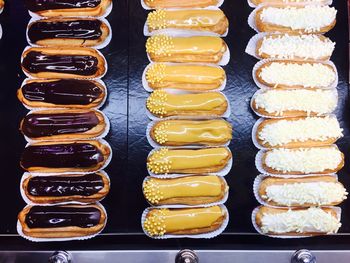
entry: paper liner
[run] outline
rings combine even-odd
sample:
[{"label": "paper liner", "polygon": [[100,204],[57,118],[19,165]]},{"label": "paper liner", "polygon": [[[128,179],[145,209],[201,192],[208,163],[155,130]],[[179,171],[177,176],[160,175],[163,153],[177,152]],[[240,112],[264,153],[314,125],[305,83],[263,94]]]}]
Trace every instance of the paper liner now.
[{"label": "paper liner", "polygon": [[[208,173],[197,173],[181,174],[177,173],[161,174],[155,174],[150,171],[149,171],[148,167],[147,170],[149,175],[156,178],[175,178],[188,176],[203,175],[216,175],[222,177],[226,176],[230,171],[232,167],[233,162],[233,158],[231,150],[227,147],[224,147],[231,153],[231,157],[227,164],[222,170],[218,172]],[[155,151],[160,149],[159,147],[158,149],[154,149],[150,151],[147,157],[147,158]],[[174,149],[185,149],[182,147],[178,147],[176,148],[171,148]],[[204,148],[220,148],[218,147],[201,147]],[[160,147],[163,148],[169,148],[167,147]],[[195,149],[199,149],[197,148],[192,148]],[[188,149],[190,148],[185,148]]]},{"label": "paper liner", "polygon": [[[301,238],[312,237],[316,235],[308,235],[302,234],[294,236],[282,235],[275,235],[265,234],[261,231],[260,227],[256,224],[256,214],[258,213],[260,206],[257,206],[253,211],[251,216],[251,220],[254,227],[257,232],[262,235],[274,238],[288,239]],[[329,207],[335,210],[337,214],[337,218],[340,222],[341,218],[341,208],[333,206],[328,206]],[[326,234],[320,233],[320,235],[328,235],[330,234]],[[328,207],[327,206],[323,206],[326,207]],[[285,209],[288,210],[288,208]]]},{"label": "paper liner", "polygon": [[[106,24],[106,25],[109,29],[109,34],[106,38],[101,44],[93,46],[88,46],[88,47],[98,49],[102,49],[107,46],[110,42],[112,38],[112,29],[107,19],[103,18],[90,18],[93,19],[99,20],[101,21]],[[28,34],[29,26],[31,23],[45,19],[46,18],[38,17],[32,17],[28,23],[26,30],[26,37],[28,44],[32,46],[33,47],[51,47],[55,45],[50,45],[44,46],[35,44],[30,41]],[[69,46],[66,45],[61,47],[65,47],[69,48]],[[82,17],[76,17],[77,20],[81,18]],[[78,47],[85,47],[87,46],[75,46]]]},{"label": "paper liner", "polygon": [[[201,8],[203,9],[207,9],[218,8],[223,4],[224,0],[219,0],[217,5],[213,6],[205,7],[207,8]],[[141,5],[145,10],[149,10],[158,9],[156,8],[151,8],[145,4],[144,0],[141,0]],[[185,7],[187,8],[176,8],[179,9],[197,9],[195,8],[191,8]],[[162,9],[166,9],[168,8],[164,8]]]},{"label": "paper liner", "polygon": [[158,209],[157,208],[151,207],[145,209],[142,214],[141,218],[141,222],[142,228],[145,234],[149,237],[155,239],[159,239],[180,238],[192,238],[196,239],[203,238],[208,239],[213,238],[217,236],[223,232],[227,226],[229,221],[229,214],[227,209],[225,205],[220,205],[220,206],[226,213],[226,217],[222,224],[220,228],[214,231],[208,233],[189,235],[176,235],[166,234],[162,236],[150,236],[144,228],[144,223],[146,219],[146,215],[148,214],[150,210],[154,209]]},{"label": "paper liner", "polygon": [[[23,188],[23,183],[30,175],[31,177],[31,173],[27,172],[25,172],[22,176],[20,183],[20,192],[23,199],[28,205],[48,206],[63,205],[74,204],[83,205],[92,204],[96,202],[86,202],[72,201],[68,201],[56,203],[36,203],[32,201],[27,197]],[[100,173],[104,175],[108,181],[110,188],[110,178],[106,172],[102,170],[97,172]],[[99,200],[98,202],[102,201],[105,197],[104,197],[100,199]],[[54,175],[61,175],[58,173]],[[85,174],[89,174],[91,173],[87,173]],[[43,176],[45,175],[40,175]]]},{"label": "paper liner", "polygon": [[[142,84],[145,90],[149,92],[153,92],[154,90],[149,85],[146,79],[146,73],[149,68],[154,64],[157,64],[153,62],[151,62],[151,63],[147,65],[143,72],[142,77]],[[203,91],[196,89],[198,90],[187,90],[194,93],[212,92],[215,91],[222,91],[226,87],[227,77],[226,77],[220,87],[216,89]],[[219,68],[223,68],[222,67],[215,64],[203,63],[181,63],[181,65],[199,65],[210,66]],[[162,88],[162,90],[171,91],[181,90],[182,89],[170,88]],[[167,62],[166,63],[160,62],[160,63],[168,65],[179,65],[179,63],[175,63]]]},{"label": "paper liner", "polygon": [[[0,23],[0,39],[2,39],[3,33],[2,27]],[[0,13],[1,15],[1,10]]]},{"label": "paper liner", "polygon": [[[94,203],[99,206],[105,213],[106,215],[106,219],[103,228],[98,232],[92,235],[90,235],[79,237],[74,237],[54,238],[38,238],[27,236],[23,233],[23,231],[21,223],[17,219],[17,224],[16,226],[18,234],[22,237],[30,241],[35,242],[47,242],[66,241],[81,240],[85,240],[90,239],[100,234],[104,229],[107,223],[108,217],[107,213],[104,207],[98,202]],[[28,204],[24,209],[29,206]],[[54,232],[54,227],[53,230]]]},{"label": "paper liner", "polygon": [[[258,78],[256,77],[256,73],[259,68],[265,64],[271,62],[294,62],[294,60],[274,59],[265,59],[256,63],[254,67],[253,66],[252,76],[256,85],[260,88],[263,89],[267,89],[269,88],[274,89],[271,87],[267,86],[260,82]],[[314,61],[311,63],[320,63],[326,65],[328,65],[332,67],[335,73],[335,80],[330,86],[326,87],[317,87],[317,89],[332,89],[337,87],[338,85],[338,72],[336,67],[333,62],[329,61]],[[312,89],[315,87],[302,87],[305,89]],[[310,63],[309,61],[305,61],[305,63]],[[301,61],[295,60],[296,62],[300,62]],[[294,88],[297,89],[299,88]]]},{"label": "paper liner", "polygon": [[[201,205],[178,205],[174,204],[170,205],[155,205],[151,203],[145,198],[148,203],[156,208],[194,208],[205,207],[209,207],[217,205],[221,205],[225,203],[227,201],[229,193],[229,188],[227,183],[224,177],[221,177],[221,178],[225,183],[227,187],[227,191],[225,195],[224,195],[222,199],[216,202],[200,204]],[[152,178],[151,176],[147,176],[143,181],[142,186],[143,186],[145,182]],[[188,177],[187,175],[186,177]]]},{"label": "paper liner", "polygon": [[[286,1],[282,3],[286,5],[290,4],[297,5],[302,5],[315,4],[318,2],[309,2],[305,1],[304,3],[297,2],[293,2],[286,0],[288,1]],[[330,5],[332,4],[332,0],[324,0],[323,3],[319,3],[319,4],[326,5]],[[253,8],[257,7],[257,5],[251,2],[253,1],[249,0],[248,1],[248,5]]]}]

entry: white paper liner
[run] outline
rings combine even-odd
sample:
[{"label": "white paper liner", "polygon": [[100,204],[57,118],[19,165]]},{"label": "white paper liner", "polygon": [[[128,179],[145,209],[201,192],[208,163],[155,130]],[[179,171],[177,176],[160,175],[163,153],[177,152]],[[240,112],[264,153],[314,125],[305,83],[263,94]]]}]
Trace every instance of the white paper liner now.
[{"label": "white paper liner", "polygon": [[[258,213],[260,206],[257,206],[253,211],[251,216],[251,220],[254,227],[257,232],[262,235],[274,238],[289,239],[299,238],[314,237],[310,235],[306,235],[302,234],[293,236],[283,235],[271,235],[263,233],[258,225],[257,226],[256,219],[255,220],[257,212]],[[327,206],[335,210],[337,214],[337,218],[340,222],[341,218],[341,208],[333,206]],[[323,233],[319,235],[329,235],[327,234],[323,234]],[[287,207],[286,210],[288,209]]]},{"label": "white paper liner", "polygon": [[[224,0],[219,0],[217,5],[213,6],[210,6],[202,9],[218,8],[223,4]],[[144,0],[141,0],[141,4],[144,9],[147,10],[152,10],[155,8],[151,8],[145,4]],[[187,7],[185,8],[177,8],[180,9],[191,9]],[[157,9],[156,7],[155,9]]]},{"label": "white paper liner", "polygon": [[[3,36],[3,30],[1,24],[0,24],[0,39],[2,39],[2,36]],[[0,14],[1,14],[1,11],[0,11]],[[2,9],[1,9],[2,10]]]},{"label": "white paper liner", "polygon": [[[284,2],[283,3],[283,4],[287,4],[302,5],[315,4],[315,2],[311,2],[305,1],[304,3],[288,1],[288,0]],[[319,3],[322,4],[326,5],[330,5],[332,4],[332,0],[324,0],[323,3]],[[248,5],[253,8],[257,7],[257,5],[251,2],[253,1],[249,0],[248,1]]]},{"label": "white paper liner", "polygon": [[[251,99],[250,104],[251,108],[253,111],[257,116],[267,118],[274,119],[287,118],[284,116],[275,116],[265,115],[258,112],[254,109],[252,105],[257,95],[268,90],[274,90],[272,89],[268,89],[262,88],[255,92]],[[338,102],[338,93],[336,89],[331,89],[333,93],[334,99],[334,100]],[[287,116],[290,117],[300,117],[304,116],[307,117],[306,113],[304,114],[299,114],[291,116]],[[318,115],[316,116],[324,116],[328,115],[332,113],[335,109],[334,108],[332,112],[330,112]],[[293,89],[288,89],[291,90]],[[307,88],[306,90],[308,90]]]},{"label": "white paper liner", "polygon": [[[273,89],[273,87],[271,87],[267,86],[260,82],[258,78],[256,77],[256,73],[259,68],[265,64],[271,62],[283,62],[283,63],[287,62],[287,60],[273,59],[265,59],[256,63],[253,68],[252,75],[253,78],[255,83],[259,88],[264,89],[270,88]],[[337,87],[338,85],[338,72],[336,67],[333,62],[329,61],[315,61],[311,63],[319,63],[326,65],[328,65],[332,67],[335,73],[335,79],[333,83],[330,86],[326,87],[317,87],[317,89],[332,89]],[[316,87],[302,87],[305,89],[311,89]],[[293,60],[289,60],[288,62],[293,62]],[[304,62],[306,63],[310,63],[311,62]],[[296,62],[298,62],[297,59]]]},{"label": "white paper liner", "polygon": [[[100,44],[93,46],[87,46],[89,47],[97,49],[102,49],[107,46],[110,42],[112,38],[112,29],[107,19],[103,18],[90,18],[93,19],[99,20],[107,26],[109,30],[109,34],[104,41]],[[26,30],[26,37],[28,44],[34,47],[45,47],[45,46],[35,44],[31,42],[28,35],[29,25],[37,21],[43,20],[45,18],[37,17],[32,17],[28,23]],[[53,45],[47,45],[46,47],[51,47],[55,45]],[[65,47],[69,48],[69,46],[65,45],[61,47]],[[80,46],[75,46],[78,47],[84,47],[84,45]],[[76,17],[77,20],[81,18],[80,17]]]},{"label": "white paper liner", "polygon": [[[158,178],[175,178],[188,176],[203,175],[216,175],[222,177],[226,176],[230,171],[232,167],[233,161],[233,157],[231,151],[228,147],[224,147],[231,153],[231,157],[227,164],[222,170],[218,172],[208,173],[195,173],[181,174],[177,173],[161,174],[156,174],[152,173],[147,167],[148,174],[153,177]],[[160,148],[156,149],[154,149],[150,151],[147,157],[147,158],[155,151],[159,150]],[[202,149],[205,148],[221,148],[219,147],[202,147]],[[171,148],[174,149],[185,149],[182,147],[178,147],[176,148]],[[169,148],[167,147],[161,147],[164,148]],[[199,149],[197,148],[192,148],[195,149]],[[190,148],[185,148],[188,149]]]},{"label": "white paper liner", "polygon": [[[205,207],[209,207],[217,205],[221,205],[225,203],[227,201],[229,193],[229,188],[227,183],[224,177],[221,177],[221,178],[225,183],[227,187],[227,191],[221,200],[220,200],[216,202],[200,204],[201,205],[178,205],[174,204],[170,205],[155,205],[147,201],[150,205],[155,207],[158,208],[188,208]],[[143,186],[145,182],[152,178],[151,176],[147,176],[144,180],[142,186]]]},{"label": "white paper liner", "polygon": [[[54,238],[38,238],[27,236],[23,233],[22,225],[21,224],[19,220],[17,220],[17,226],[16,226],[18,234],[22,237],[30,241],[35,242],[47,242],[66,241],[81,240],[85,240],[90,239],[100,234],[104,229],[107,223],[108,217],[107,213],[104,207],[98,202],[94,204],[98,205],[106,214],[106,219],[103,227],[100,231],[92,235],[90,235],[79,237],[74,237]],[[29,206],[28,204],[24,209]],[[54,227],[53,230],[54,232]]]},{"label": "white paper liner", "polygon": [[[20,192],[23,199],[28,205],[48,206],[63,205],[72,204],[76,204],[81,205],[92,204],[96,202],[89,202],[69,201],[62,202],[48,203],[36,203],[32,201],[27,197],[23,188],[23,183],[30,175],[31,177],[31,173],[27,172],[25,172],[22,176],[20,183]],[[106,172],[102,170],[97,172],[103,174],[108,181],[109,186],[110,188],[110,178]],[[104,197],[100,199],[99,198],[98,202],[102,201],[105,197]],[[58,173],[54,175],[61,175]],[[89,174],[91,173],[87,173],[85,174]]]},{"label": "white paper liner", "polygon": [[[30,172],[32,175],[39,176],[58,175],[73,174],[81,174],[94,173],[104,169],[108,166],[112,158],[113,154],[113,152],[111,146],[103,139],[97,139],[99,140],[95,140],[108,147],[110,151],[110,154],[105,162],[102,167],[93,169],[86,171],[78,171],[58,172],[42,172],[44,171],[37,172],[39,171]],[[83,140],[76,140],[74,141],[81,142],[86,142]],[[27,147],[33,143],[26,143],[28,144],[24,147]],[[58,144],[61,141],[57,141]],[[68,142],[66,141],[65,141],[63,142]]]},{"label": "white paper liner", "polygon": [[[103,106],[107,98],[108,94],[108,89],[106,88],[106,84],[100,79],[96,79],[92,80],[100,84],[101,88],[102,88],[105,95],[103,99],[101,101],[97,106],[91,108],[75,107],[64,107],[64,105],[62,105],[55,107],[30,107],[27,105],[23,103],[22,103],[25,108],[29,110],[42,110],[61,109],[83,109],[81,110],[88,109],[98,109]],[[20,88],[22,88],[28,81],[34,79],[32,78],[26,78],[22,83]],[[57,78],[57,80],[62,80],[59,78]],[[36,79],[39,80],[43,80],[41,79]],[[82,80],[84,79],[80,79],[78,80]]]},{"label": "white paper liner", "polygon": [[[267,172],[264,168],[262,164],[262,160],[263,156],[268,150],[260,150],[257,154],[255,160],[255,165],[257,169],[261,174],[265,174],[271,176],[271,177],[290,178],[298,178],[315,176],[330,175],[334,175],[335,173],[324,174],[320,174],[321,171],[317,172],[319,173],[302,174],[298,175],[299,174],[282,174],[284,173],[278,174],[274,174]],[[337,149],[338,149],[337,145],[334,144],[327,147],[333,147]],[[302,148],[319,148],[317,147],[299,147]],[[293,148],[296,149],[300,149],[298,148]]]},{"label": "white paper liner", "polygon": [[[144,70],[142,76],[142,83],[145,90],[149,92],[153,92],[154,90],[149,85],[146,79],[146,73],[149,68],[154,64],[157,64],[152,62],[153,63],[148,64]],[[187,90],[194,93],[212,92],[215,91],[223,91],[226,86],[227,79],[227,75],[219,88],[211,90],[207,90],[203,91],[198,89],[191,90]],[[181,63],[181,65],[200,65],[209,66],[213,67],[222,68],[222,67],[215,64],[195,63]],[[172,63],[168,62],[164,63],[160,62],[161,64],[172,65],[179,65],[179,63]],[[162,88],[162,90],[168,90],[172,91],[173,90],[178,90],[175,88]]]},{"label": "white paper liner", "polygon": [[225,211],[226,213],[226,217],[223,222],[223,223],[220,228],[214,231],[208,233],[189,235],[174,235],[166,234],[162,236],[150,236],[144,228],[144,223],[146,219],[146,215],[148,214],[150,210],[154,209],[158,209],[159,208],[150,207],[145,209],[142,214],[141,218],[141,222],[142,228],[145,234],[149,237],[155,239],[159,239],[180,238],[192,238],[196,239],[203,238],[208,239],[213,238],[219,235],[224,231],[228,224],[229,220],[229,214],[227,209],[225,205],[220,205],[221,209]]}]

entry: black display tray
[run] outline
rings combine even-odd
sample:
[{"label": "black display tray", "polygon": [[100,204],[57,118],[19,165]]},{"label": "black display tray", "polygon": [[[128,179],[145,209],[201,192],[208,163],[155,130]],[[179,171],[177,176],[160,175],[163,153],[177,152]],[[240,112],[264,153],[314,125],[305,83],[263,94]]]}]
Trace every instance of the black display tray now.
[{"label": "black display tray", "polygon": [[[149,94],[142,88],[141,75],[148,62],[144,47],[146,39],[143,35],[143,27],[147,13],[141,6],[139,0],[124,0],[114,1],[112,13],[107,17],[113,29],[113,38],[109,46],[102,50],[109,64],[109,71],[103,79],[107,85],[109,94],[107,102],[102,109],[111,120],[111,130],[106,139],[111,145],[114,153],[113,160],[106,170],[109,174],[112,182],[110,195],[102,202],[108,213],[108,223],[103,234],[91,240],[57,243],[33,243],[20,238],[16,232],[17,213],[26,205],[19,194],[19,183],[23,172],[19,166],[20,155],[25,145],[23,137],[18,130],[19,121],[28,111],[17,101],[16,92],[24,78],[20,65],[20,56],[26,45],[25,30],[30,18],[21,0],[7,1],[4,12],[0,16],[0,20],[4,32],[0,44],[0,136],[1,140],[0,161],[1,202],[0,225],[0,249],[35,249],[149,249],[170,248],[177,249],[183,247],[211,249],[290,249],[305,246],[309,248],[330,249],[345,249],[350,240],[350,202],[346,201],[343,205],[342,227],[338,235],[299,240],[280,240],[259,236],[252,227],[250,219],[251,211],[258,204],[253,195],[252,188],[253,180],[258,173],[254,165],[254,159],[257,152],[251,141],[251,129],[257,118],[250,109],[249,103],[251,97],[257,89],[252,80],[251,71],[257,60],[244,53],[247,42],[255,33],[247,24],[247,17],[252,10],[244,0],[240,1],[226,0],[222,8],[230,20],[230,31],[225,39],[231,50],[231,61],[225,68],[228,78],[227,86],[224,92],[231,104],[232,112],[229,121],[234,125],[234,134],[230,148],[233,154],[234,164],[226,179],[230,187],[230,195],[226,204],[230,214],[230,222],[225,232],[219,237],[208,240],[175,239],[162,241],[149,239],[143,234],[140,223],[140,216],[147,204],[142,194],[142,181],[147,174],[145,162],[148,153],[151,149],[145,137],[145,128],[149,121],[145,112],[145,100]],[[334,5],[338,10],[337,25],[327,36],[337,42],[332,61],[337,65],[339,76],[339,103],[336,113],[344,130],[345,136],[337,143],[346,156],[346,163],[348,163],[350,146],[348,87],[348,29],[346,0],[336,1]],[[339,179],[350,190],[349,166],[347,164],[339,174]]]}]

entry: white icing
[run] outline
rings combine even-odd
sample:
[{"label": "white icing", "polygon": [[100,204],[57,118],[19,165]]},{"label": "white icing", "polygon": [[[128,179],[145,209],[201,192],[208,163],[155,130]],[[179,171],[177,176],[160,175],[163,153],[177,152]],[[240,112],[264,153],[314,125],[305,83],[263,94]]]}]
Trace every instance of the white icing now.
[{"label": "white icing", "polygon": [[309,33],[315,32],[319,32],[321,28],[326,27],[331,25],[336,18],[337,11],[334,7],[324,6],[316,6],[311,5],[300,8],[290,6],[282,8],[278,7],[269,7],[263,8],[260,18],[261,18],[262,22],[285,27],[289,27],[293,30],[304,30]]},{"label": "white icing", "polygon": [[319,233],[336,233],[341,225],[340,221],[330,213],[325,211],[320,208],[309,208],[305,210],[288,210],[285,212],[273,214],[274,213],[265,213],[262,218],[262,224],[261,229],[263,233],[270,233],[270,232],[282,234],[291,232],[302,233],[314,232]]},{"label": "white icing", "polygon": [[274,149],[266,153],[265,160],[265,165],[273,169],[282,173],[293,172],[299,172],[305,174],[309,174],[322,172],[328,169],[335,170],[339,166],[342,161],[342,155],[340,151],[335,147],[322,147],[318,148],[308,148],[292,149]]},{"label": "white icing", "polygon": [[321,141],[325,141],[331,138],[339,138],[343,136],[342,131],[344,130],[340,128],[339,123],[335,117],[330,117],[309,117],[297,120],[282,119],[266,125],[258,132],[258,137],[264,144],[268,144],[273,147],[278,146],[282,146],[292,142],[304,142],[308,140]]}]

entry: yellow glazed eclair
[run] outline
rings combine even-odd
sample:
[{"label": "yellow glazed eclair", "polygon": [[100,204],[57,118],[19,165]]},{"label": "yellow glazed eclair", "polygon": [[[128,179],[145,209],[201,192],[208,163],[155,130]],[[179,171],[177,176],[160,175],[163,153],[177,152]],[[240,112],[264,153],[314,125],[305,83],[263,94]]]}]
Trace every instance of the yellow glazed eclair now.
[{"label": "yellow glazed eclair", "polygon": [[226,79],[226,75],[224,70],[220,67],[211,66],[207,65],[203,65],[187,64],[188,65],[178,64],[154,63],[149,66],[146,72],[146,80],[150,88],[154,90],[158,89],[171,88],[184,90],[191,91],[207,91],[214,90],[220,88]]},{"label": "yellow glazed eclair", "polygon": [[147,214],[143,223],[143,228],[146,233],[152,237],[160,237],[166,235],[193,235],[212,232],[219,229],[223,224],[227,216],[226,210],[219,206],[212,206],[214,207],[202,208],[183,208],[163,209],[151,208]]},{"label": "yellow glazed eclair", "polygon": [[178,29],[200,31],[204,31],[216,33],[222,35],[227,32],[228,28],[228,20],[224,13],[219,9],[215,10],[211,9],[198,9],[176,10],[168,10],[160,9],[149,13],[146,22],[149,32],[165,29]]},{"label": "yellow glazed eclair", "polygon": [[308,208],[296,208],[292,209],[265,207],[267,206],[260,206],[255,216],[255,222],[259,229],[264,234],[270,235],[293,236],[311,236],[328,234],[337,233],[341,225],[340,220],[335,209],[331,207],[325,208],[318,208],[314,207]]},{"label": "yellow glazed eclair", "polygon": [[143,184],[143,193],[148,202],[154,205],[203,205],[221,201],[225,196],[228,191],[228,187],[226,182],[221,176],[193,176],[163,179],[151,177],[146,178]]},{"label": "yellow glazed eclair", "polygon": [[271,206],[296,206],[300,207],[321,206],[330,206],[337,205],[344,201],[347,197],[347,192],[343,185],[333,176],[313,176],[315,177],[293,178],[285,178],[267,177],[262,180],[258,188],[258,193],[261,199]]},{"label": "yellow glazed eclair", "polygon": [[150,113],[157,117],[161,118],[173,116],[191,116],[195,117],[197,116],[206,117],[210,116],[215,117],[220,117],[227,111],[228,107],[228,103],[225,97],[222,93],[216,92],[201,93],[187,94],[174,94],[167,92],[163,90],[155,90],[149,97],[146,102],[146,106]]},{"label": "yellow glazed eclair", "polygon": [[224,40],[219,37],[211,36],[202,36],[180,37],[175,37],[164,35],[155,35],[147,39],[146,46],[146,50],[151,60],[155,62],[184,62],[219,63],[223,57],[224,54],[228,48]]},{"label": "yellow glazed eclair", "polygon": [[162,146],[181,146],[192,145],[215,146],[223,145],[232,139],[232,126],[225,120],[218,119],[218,120],[165,120],[157,122],[150,130],[150,137],[158,144]]},{"label": "yellow glazed eclair", "polygon": [[152,9],[171,8],[201,8],[218,5],[219,4],[219,0],[194,0],[190,1],[184,0],[144,0],[145,5]]}]

